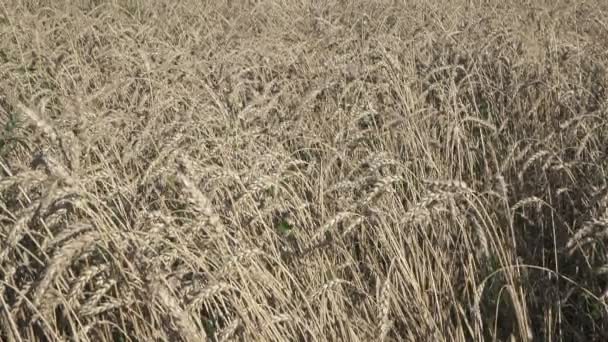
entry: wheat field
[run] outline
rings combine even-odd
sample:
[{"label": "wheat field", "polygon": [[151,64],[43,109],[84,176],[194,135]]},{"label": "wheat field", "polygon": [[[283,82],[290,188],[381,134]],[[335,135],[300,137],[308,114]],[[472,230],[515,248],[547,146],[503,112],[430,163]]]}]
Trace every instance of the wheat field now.
[{"label": "wheat field", "polygon": [[608,1],[440,0],[182,0],[46,1],[2,0],[0,8],[0,341],[608,341]]}]

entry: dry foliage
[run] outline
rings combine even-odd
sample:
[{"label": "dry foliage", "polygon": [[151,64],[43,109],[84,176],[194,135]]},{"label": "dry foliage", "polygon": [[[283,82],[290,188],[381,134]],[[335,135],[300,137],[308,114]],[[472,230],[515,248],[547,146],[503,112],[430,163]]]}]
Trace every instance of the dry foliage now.
[{"label": "dry foliage", "polygon": [[96,1],[9,0],[0,3],[0,340],[6,341],[329,341],[534,341],[607,340],[608,206],[608,3],[600,0],[566,1],[481,0],[429,1],[399,0],[310,0]]}]

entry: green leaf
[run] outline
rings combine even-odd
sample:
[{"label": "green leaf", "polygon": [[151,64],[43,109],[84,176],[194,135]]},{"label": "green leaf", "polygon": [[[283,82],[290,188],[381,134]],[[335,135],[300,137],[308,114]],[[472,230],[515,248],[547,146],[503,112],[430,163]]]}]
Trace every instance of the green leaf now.
[{"label": "green leaf", "polygon": [[283,220],[279,225],[278,227],[281,232],[287,234],[288,234],[293,230],[293,226],[288,223],[287,221]]},{"label": "green leaf", "polygon": [[207,335],[210,336],[214,336],[217,331],[216,323],[215,320],[211,319],[207,319],[203,321],[204,327],[204,329]]}]

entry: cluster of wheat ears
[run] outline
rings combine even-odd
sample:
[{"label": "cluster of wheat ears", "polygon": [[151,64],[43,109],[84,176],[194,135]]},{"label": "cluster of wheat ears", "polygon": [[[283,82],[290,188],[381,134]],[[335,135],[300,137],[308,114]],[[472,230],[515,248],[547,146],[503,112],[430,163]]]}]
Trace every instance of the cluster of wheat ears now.
[{"label": "cluster of wheat ears", "polygon": [[608,235],[608,4],[600,0],[567,1],[475,0],[182,1],[140,0],[91,1],[7,0],[0,5],[0,341],[537,341],[606,340],[608,333],[607,289]]}]

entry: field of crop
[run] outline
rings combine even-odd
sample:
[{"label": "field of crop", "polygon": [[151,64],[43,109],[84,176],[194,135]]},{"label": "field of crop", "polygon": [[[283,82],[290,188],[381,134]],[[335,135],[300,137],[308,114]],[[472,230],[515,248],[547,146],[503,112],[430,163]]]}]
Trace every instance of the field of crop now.
[{"label": "field of crop", "polygon": [[608,1],[440,0],[184,0],[58,1],[0,0],[0,341],[606,341],[608,334]]}]

